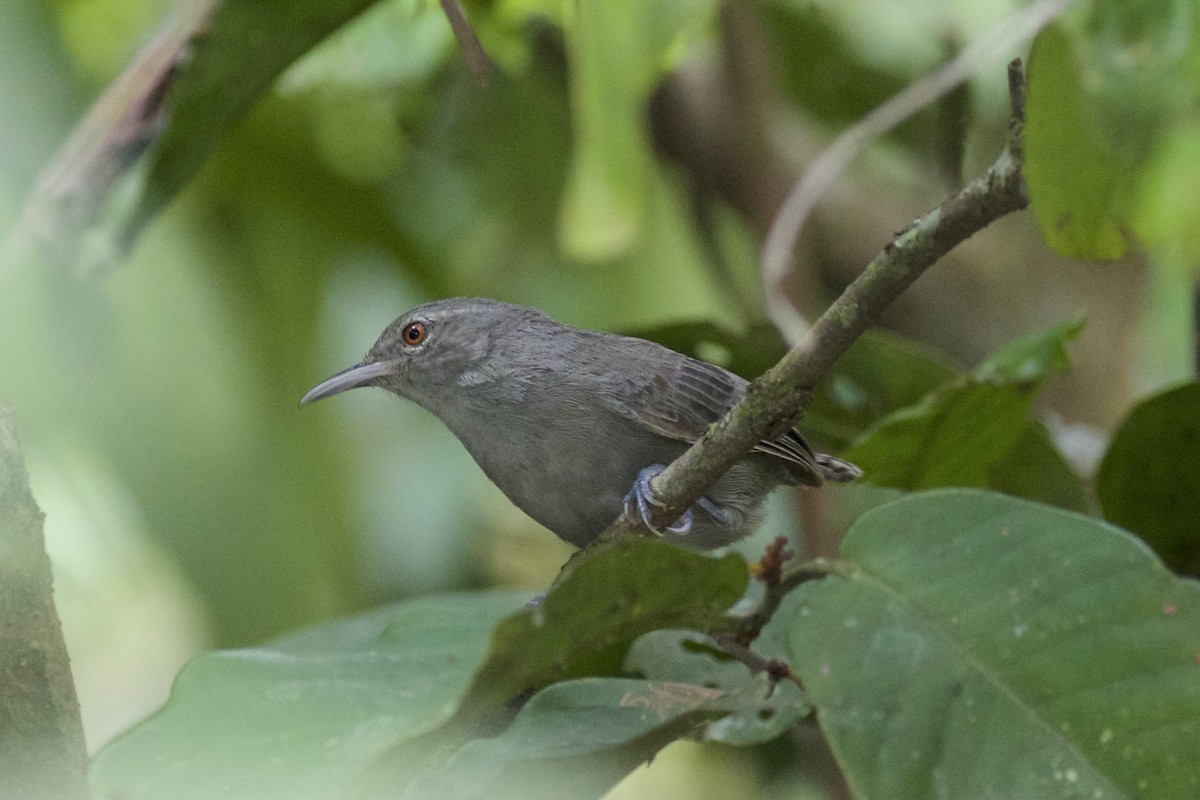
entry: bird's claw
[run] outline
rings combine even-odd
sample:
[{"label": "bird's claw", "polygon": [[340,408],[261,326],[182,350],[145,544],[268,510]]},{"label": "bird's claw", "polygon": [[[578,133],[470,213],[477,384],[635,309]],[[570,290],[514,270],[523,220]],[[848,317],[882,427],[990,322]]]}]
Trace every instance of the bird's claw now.
[{"label": "bird's claw", "polygon": [[[624,514],[633,522],[640,520],[645,527],[657,536],[662,536],[663,532],[654,526],[650,520],[651,506],[661,509],[665,505],[655,497],[651,481],[666,468],[663,464],[655,464],[642,469],[638,474],[631,489],[624,497]],[[686,510],[674,524],[666,528],[666,532],[676,535],[685,535],[691,530],[693,517],[691,510]],[[633,510],[635,506],[639,517],[635,518]]]}]

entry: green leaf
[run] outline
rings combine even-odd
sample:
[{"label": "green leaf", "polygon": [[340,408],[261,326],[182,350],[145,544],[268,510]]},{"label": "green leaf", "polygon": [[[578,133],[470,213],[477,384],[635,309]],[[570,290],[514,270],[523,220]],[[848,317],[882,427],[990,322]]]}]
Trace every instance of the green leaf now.
[{"label": "green leaf", "polygon": [[1030,54],[1024,170],[1033,213],[1046,240],[1058,252],[1071,258],[1096,259],[1116,259],[1125,254],[1128,245],[1123,232],[1122,188],[1132,180],[1131,167],[1119,156],[1118,148],[1098,130],[1092,105],[1083,84],[1073,43],[1059,26],[1051,26],[1036,39]]},{"label": "green leaf", "polygon": [[527,599],[526,595],[495,593],[469,596],[446,596],[416,600],[290,636],[264,648],[211,653],[196,658],[181,671],[165,707],[102,750],[95,758],[90,778],[95,798],[173,798],[320,798],[333,798],[382,751],[437,727],[450,717],[486,650],[492,625]]},{"label": "green leaf", "polygon": [[1087,501],[1081,481],[1054,444],[1044,424],[1029,420],[1023,433],[1006,457],[990,465],[987,471],[987,486],[1007,494],[1046,503],[1070,510],[1083,512],[1087,510]]},{"label": "green leaf", "polygon": [[852,526],[841,548],[851,574],[800,586],[780,612],[791,618],[790,652],[856,798],[1141,798],[1145,800],[1189,800],[1200,795],[1200,584],[1175,577],[1133,536],[1094,519],[990,493],[956,490],[909,496],[869,511]]},{"label": "green leaf", "polygon": [[1200,573],[1200,384],[1193,382],[1165,391],[1138,404],[1120,425],[1102,462],[1097,477],[1097,491],[1105,518],[1133,531],[1147,541],[1172,569],[1194,575]]},{"label": "green leaf", "polygon": [[200,167],[225,134],[260,100],[283,69],[335,30],[373,4],[376,0],[297,0],[286,4],[264,3],[253,0],[224,0],[217,8],[205,33],[196,40],[187,68],[182,71],[171,93],[169,120],[151,155],[147,185],[140,205],[130,224],[133,233],[165,206]]},{"label": "green leaf", "polygon": [[469,691],[460,717],[481,721],[503,710],[511,701],[557,681],[575,677],[618,674],[627,647],[641,634],[661,628],[687,628],[705,632],[722,622],[729,608],[743,595],[749,581],[745,562],[736,553],[717,559],[660,541],[629,537],[588,558],[546,596],[540,605],[505,619],[494,632],[491,648]]},{"label": "green leaf", "polygon": [[918,402],[936,388],[960,374],[960,370],[947,355],[929,346],[883,330],[870,330],[863,334],[837,363],[832,374],[818,389],[800,424],[801,429],[829,447],[839,450],[846,447],[885,415]]},{"label": "green leaf", "polygon": [[[195,174],[223,138],[268,91],[282,71],[319,42],[377,0],[295,0],[286,4],[241,0],[195,0],[170,17],[154,40],[105,92],[52,163],[26,206],[28,234],[43,240],[57,260],[68,262],[83,258],[96,268],[124,255],[144,226],[160,212]],[[320,66],[296,77],[299,82],[311,81]],[[448,42],[443,19],[437,41]],[[410,17],[420,13],[415,4],[402,12]],[[362,70],[363,49],[358,47],[356,65]],[[387,132],[377,128],[374,135],[387,138]],[[97,229],[87,237],[82,234],[90,226]],[[432,6],[426,13],[441,14]]]},{"label": "green leaf", "polygon": [[1070,364],[1070,357],[1066,345],[1081,333],[1086,323],[1082,318],[1057,325],[1044,332],[1038,332],[1024,336],[1006,345],[984,361],[974,371],[974,377],[980,381],[1023,383],[1042,381],[1051,373],[1066,370]]},{"label": "green leaf", "polygon": [[400,795],[405,798],[451,797],[461,800],[477,798],[518,798],[523,799],[598,798],[633,769],[671,741],[747,702],[748,688],[733,692],[694,684],[607,678],[588,678],[556,684],[538,693],[520,710],[510,727],[498,737],[469,741],[445,763],[426,770]]},{"label": "green leaf", "polygon": [[[1093,259],[1119,258],[1126,252],[1131,232],[1162,236],[1165,227],[1137,207],[1147,162],[1157,161],[1164,137],[1196,123],[1197,71],[1200,64],[1200,21],[1191,0],[1103,0],[1089,5],[1086,13],[1067,17],[1038,36],[1030,55],[1024,170],[1034,214],[1048,243],[1065,256]],[[1150,186],[1145,199],[1151,202],[1166,200],[1169,212],[1180,215],[1162,190],[1176,194],[1195,178],[1184,173],[1172,180],[1176,188]]]},{"label": "green leaf", "polygon": [[[1040,444],[1031,440],[1029,411],[1043,382],[1050,373],[1067,367],[1066,343],[1078,335],[1084,323],[1077,320],[1013,342],[980,364],[974,371],[949,382],[917,404],[899,410],[881,419],[844,456],[861,467],[872,484],[909,490],[947,486],[989,487],[1031,491],[1036,498],[1063,498],[1074,504],[1083,490],[1069,486],[1073,477],[1060,459],[1051,458],[1041,447],[1035,458],[1023,461],[1018,447],[1035,448]],[[1052,493],[1044,490],[1046,482],[1058,486]],[[1013,470],[1026,471],[1019,480]]]},{"label": "green leaf", "polygon": [[585,0],[567,5],[566,36],[571,62],[571,105],[575,127],[575,145],[573,169],[564,200],[561,232],[564,251],[572,258],[590,262],[609,260],[629,252],[641,236],[644,220],[648,176],[654,166],[644,118],[647,100],[656,79],[666,70],[671,49],[709,21],[714,4],[709,0],[672,0],[650,4],[635,0]]}]

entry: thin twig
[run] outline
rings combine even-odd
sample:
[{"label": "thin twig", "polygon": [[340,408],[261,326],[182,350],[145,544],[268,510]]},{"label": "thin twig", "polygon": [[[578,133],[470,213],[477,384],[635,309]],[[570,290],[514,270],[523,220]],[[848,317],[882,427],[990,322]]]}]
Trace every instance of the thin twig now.
[{"label": "thin twig", "polygon": [[713,637],[713,641],[727,654],[744,664],[750,670],[751,674],[766,673],[771,681],[772,687],[780,681],[785,679],[790,680],[803,688],[799,679],[786,662],[780,659],[770,659],[754,651],[736,637],[728,635],[718,635]]},{"label": "thin twig", "polygon": [[745,398],[708,429],[703,437],[655,478],[656,494],[662,505],[652,510],[651,523],[660,528],[670,524],[758,442],[781,435],[796,422],[811,397],[814,388],[859,335],[876,320],[881,311],[945,254],[993,221],[1028,205],[1019,159],[1023,129],[1023,74],[1017,61],[1009,69],[1017,91],[1013,95],[1015,111],[1006,147],[988,171],[898,234],[816,322],[802,340],[773,367],[752,383]]},{"label": "thin twig", "polygon": [[854,572],[855,567],[845,562],[823,559],[816,559],[799,564],[782,573],[778,580],[768,585],[763,598],[754,610],[740,617],[732,618],[733,629],[729,635],[739,642],[747,646],[759,636],[786,596],[794,589],[804,583],[833,575],[848,576]]},{"label": "thin twig", "polygon": [[[1009,75],[1013,111],[1006,146],[989,170],[898,234],[814,324],[805,337],[774,366],[751,384],[745,398],[729,410],[690,448],[655,478],[655,491],[660,504],[651,510],[651,523],[659,528],[668,526],[759,441],[777,437],[793,426],[811,398],[813,389],[862,332],[871,325],[885,307],[950,250],[997,219],[1028,205],[1021,167],[1024,108],[1024,74],[1019,59],[1010,64]],[[562,580],[576,565],[625,535],[648,535],[645,528],[622,515],[608,530],[564,565],[557,580]]]},{"label": "thin twig", "polygon": [[457,0],[441,0],[441,5],[453,32],[462,50],[469,70],[480,83],[487,83],[493,63],[482,46]]},{"label": "thin twig", "polygon": [[761,268],[764,299],[768,316],[790,344],[796,344],[807,330],[806,321],[791,304],[781,287],[805,223],[819,200],[867,144],[948,93],[977,72],[985,64],[1035,34],[1064,11],[1075,0],[1041,0],[1016,13],[970,44],[941,68],[899,92],[845,131],[809,165],[805,173],[789,193],[778,213],[765,239]]}]

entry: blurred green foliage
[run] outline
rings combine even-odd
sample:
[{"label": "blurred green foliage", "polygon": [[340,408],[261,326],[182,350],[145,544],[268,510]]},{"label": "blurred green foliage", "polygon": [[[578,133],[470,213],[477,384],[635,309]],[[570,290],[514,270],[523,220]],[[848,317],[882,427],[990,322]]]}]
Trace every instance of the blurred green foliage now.
[{"label": "blurred green foliage", "polygon": [[[162,627],[209,630],[209,645],[236,646],[406,595],[492,585],[547,586],[567,550],[511,508],[446,431],[422,410],[373,392],[298,412],[295,401],[320,379],[357,360],[384,326],[409,305],[444,295],[482,295],[539,306],[565,322],[649,336],[752,376],[775,361],[783,346],[760,314],[756,248],[784,189],[831,136],[1022,4],[669,0],[659,3],[480,0],[465,7],[496,68],[484,84],[470,75],[438,5],[430,0],[294,0],[288,4],[225,0],[170,70],[136,73],[124,109],[164,96],[173,113],[115,126],[112,115],[88,121],[72,160],[54,154],[101,88],[151,40],[166,0],[8,1],[0,36],[0,203],[0,273],[0,399],[13,403],[52,539],[97,542],[100,527],[115,527],[171,580],[147,581],[115,559],[60,559],[60,596],[121,584],[134,599],[115,614],[137,619],[137,599],[175,610]],[[1101,441],[1136,396],[1192,375],[1200,57],[1191,2],[1082,3],[1032,45],[1028,141],[1032,222],[1007,219],[965,246],[885,315],[882,324],[925,341],[882,330],[861,339],[821,388],[800,427],[827,448],[857,447],[879,476],[917,475],[938,433],[937,479],[881,480],[889,486],[980,485],[1077,509],[1093,506],[1088,479],[1104,443],[1080,455],[1044,420],[1048,407]],[[968,177],[997,154],[1007,118],[1003,54],[965,90],[876,142],[824,203],[799,250],[792,290],[805,308],[820,308],[904,225],[936,204],[961,160]],[[831,555],[844,518],[887,495],[868,486],[775,501],[767,527]],[[1090,321],[1071,352],[1078,367],[1034,396],[1062,353],[1043,353],[1032,375],[958,370],[1020,335],[1080,316]],[[155,648],[161,628],[130,644],[95,622],[72,648],[77,664]],[[182,34],[208,4],[195,0],[166,17],[167,33]],[[922,434],[908,450],[887,436],[916,414]],[[1124,458],[1114,445],[1100,479],[1105,513],[1119,498],[1103,486]],[[974,396],[1000,400],[973,406],[947,434],[947,407]],[[1082,259],[1133,256],[1111,268],[1074,264],[1053,252]],[[164,94],[154,75],[175,81]]]}]

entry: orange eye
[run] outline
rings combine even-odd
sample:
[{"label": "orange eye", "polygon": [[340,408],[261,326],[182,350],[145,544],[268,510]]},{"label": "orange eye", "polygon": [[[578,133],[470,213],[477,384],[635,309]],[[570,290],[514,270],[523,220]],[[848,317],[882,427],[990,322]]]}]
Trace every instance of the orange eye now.
[{"label": "orange eye", "polygon": [[428,332],[425,323],[418,321],[414,321],[405,325],[401,332],[401,338],[404,344],[410,346],[415,346],[419,345],[425,341]]}]

